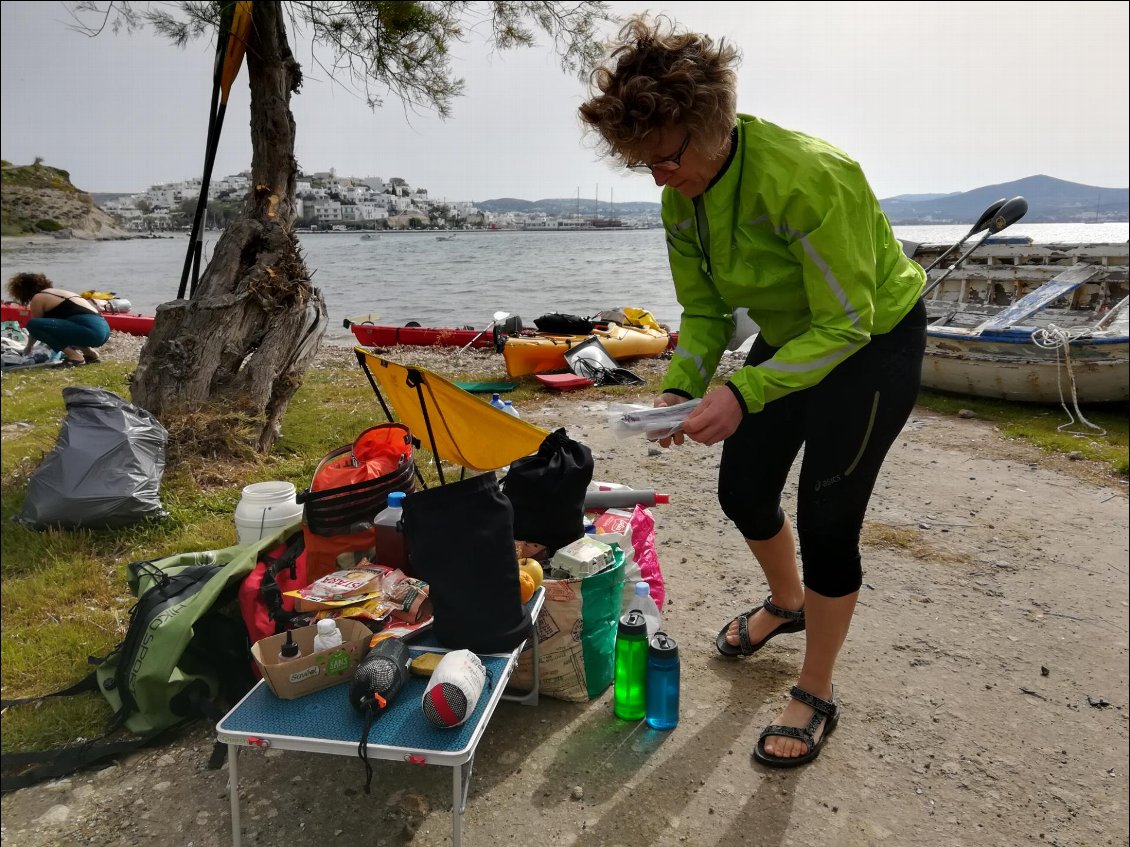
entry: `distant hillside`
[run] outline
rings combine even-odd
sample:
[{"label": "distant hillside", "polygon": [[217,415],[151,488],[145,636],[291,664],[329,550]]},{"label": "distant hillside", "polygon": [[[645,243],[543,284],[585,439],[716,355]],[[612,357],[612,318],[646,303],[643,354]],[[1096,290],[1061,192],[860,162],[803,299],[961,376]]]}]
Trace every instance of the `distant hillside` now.
[{"label": "distant hillside", "polygon": [[16,166],[4,160],[0,166],[0,227],[4,236],[13,236],[35,234],[53,234],[57,237],[98,238],[123,238],[129,236],[117,227],[113,218],[95,204],[90,194],[78,190],[71,182],[67,171],[38,163],[26,166]]},{"label": "distant hillside", "polygon": [[627,202],[610,204],[606,202],[597,203],[593,198],[569,198],[547,199],[532,201],[513,198],[500,198],[475,202],[475,206],[481,210],[498,213],[515,212],[561,216],[576,214],[588,217],[595,217],[598,211],[602,218],[632,215],[658,215],[660,211],[660,204],[656,202]]},{"label": "distant hillside", "polygon": [[1029,209],[1023,220],[1028,223],[1122,221],[1130,220],[1130,188],[1106,188],[1069,182],[1044,175],[1037,175],[1011,182],[983,187],[960,193],[940,195],[902,195],[881,200],[882,207],[894,225],[963,223],[972,224],[990,204],[1001,198],[1011,198],[1020,194],[1028,201]]},{"label": "distant hillside", "polygon": [[[1023,195],[1030,205],[1024,222],[1085,222],[1130,220],[1130,189],[1097,187],[1070,182],[1043,175],[1038,175],[1010,182],[982,187],[965,192],[905,194],[883,199],[879,202],[893,224],[972,224],[989,205],[998,199]],[[618,217],[647,215],[659,216],[660,203],[645,202],[599,203],[590,198],[560,198],[531,201],[515,198],[499,198],[475,202],[477,208],[496,213],[515,212],[561,216],[577,214],[587,217]]]}]

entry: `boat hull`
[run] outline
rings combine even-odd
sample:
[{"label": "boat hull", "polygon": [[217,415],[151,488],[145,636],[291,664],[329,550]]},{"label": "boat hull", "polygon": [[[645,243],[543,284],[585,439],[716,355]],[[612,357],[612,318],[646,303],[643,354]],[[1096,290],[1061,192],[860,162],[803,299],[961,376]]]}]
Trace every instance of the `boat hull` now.
[{"label": "boat hull", "polygon": [[928,330],[922,377],[923,388],[990,399],[1037,403],[1057,403],[1072,400],[1072,379],[1077,400],[1082,404],[1130,401],[1130,341],[1127,337],[1100,339],[1077,339],[1070,344],[1070,367],[1062,350],[1042,348],[1031,341],[1030,332],[1000,333],[987,338],[941,329]]},{"label": "boat hull", "polygon": [[415,346],[442,346],[461,347],[470,344],[474,348],[490,348],[494,346],[493,334],[489,331],[436,327],[401,327],[355,323],[351,323],[349,328],[362,346],[373,347],[386,347],[402,345]]},{"label": "boat hull", "polygon": [[661,355],[668,347],[670,336],[666,331],[637,327],[625,327],[610,323],[606,329],[596,328],[589,334],[565,335],[511,336],[506,341],[503,350],[507,374],[514,377],[560,370],[568,368],[564,353],[595,335],[610,356],[618,361]]},{"label": "boat hull", "polygon": [[[111,330],[144,337],[149,335],[154,324],[155,316],[116,312],[101,312]],[[0,318],[4,321],[17,321],[21,327],[25,327],[30,316],[29,308],[11,303],[4,303],[0,309]]]}]

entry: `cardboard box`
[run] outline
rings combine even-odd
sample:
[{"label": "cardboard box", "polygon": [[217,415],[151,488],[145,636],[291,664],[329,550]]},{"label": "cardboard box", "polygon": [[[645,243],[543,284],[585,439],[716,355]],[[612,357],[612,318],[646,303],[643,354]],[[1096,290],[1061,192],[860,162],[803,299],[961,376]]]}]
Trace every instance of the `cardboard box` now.
[{"label": "cardboard box", "polygon": [[368,651],[368,645],[372,632],[364,623],[349,619],[338,619],[338,625],[343,637],[343,644],[331,650],[313,652],[313,643],[317,626],[302,627],[291,631],[300,651],[299,658],[284,662],[279,661],[279,652],[286,640],[286,634],[282,633],[259,640],[252,647],[252,654],[261,674],[272,692],[281,699],[294,699],[319,690],[351,680],[356,667]]}]

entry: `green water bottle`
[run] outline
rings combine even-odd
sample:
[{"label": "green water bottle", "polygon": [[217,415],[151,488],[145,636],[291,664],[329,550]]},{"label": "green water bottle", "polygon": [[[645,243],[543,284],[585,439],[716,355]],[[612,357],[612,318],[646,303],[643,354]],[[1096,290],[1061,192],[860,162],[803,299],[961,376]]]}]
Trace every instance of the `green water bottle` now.
[{"label": "green water bottle", "polygon": [[614,669],[614,714],[620,719],[634,721],[644,719],[646,710],[646,683],[648,652],[647,627],[646,620],[640,611],[632,609],[620,619],[615,644]]}]

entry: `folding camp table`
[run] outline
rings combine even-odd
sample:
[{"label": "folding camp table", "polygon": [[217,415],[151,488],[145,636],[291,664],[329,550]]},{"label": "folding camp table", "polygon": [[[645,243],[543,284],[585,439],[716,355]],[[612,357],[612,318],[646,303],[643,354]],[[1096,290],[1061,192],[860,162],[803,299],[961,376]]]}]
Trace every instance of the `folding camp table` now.
[{"label": "folding camp table", "polygon": [[[476,748],[500,700],[507,699],[526,705],[538,705],[538,673],[533,674],[533,690],[520,696],[503,693],[526,641],[508,653],[479,654],[490,677],[471,717],[458,728],[436,728],[424,716],[420,705],[428,680],[411,675],[386,711],[374,720],[368,738],[367,756],[373,760],[390,760],[451,767],[453,775],[453,847],[461,846],[462,820]],[[357,757],[364,719],[347,701],[348,685],[337,685],[294,700],[278,699],[262,680],[216,725],[218,740],[228,745],[229,786],[234,847],[241,846],[241,832],[238,777],[239,747],[270,748]],[[407,645],[413,656],[426,652],[446,652],[427,632]],[[527,605],[534,623],[532,637],[544,602],[544,589],[539,587]],[[539,668],[538,638],[533,637],[533,668]]]}]

